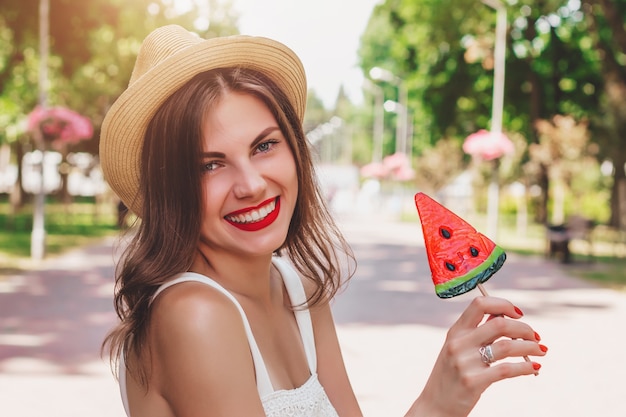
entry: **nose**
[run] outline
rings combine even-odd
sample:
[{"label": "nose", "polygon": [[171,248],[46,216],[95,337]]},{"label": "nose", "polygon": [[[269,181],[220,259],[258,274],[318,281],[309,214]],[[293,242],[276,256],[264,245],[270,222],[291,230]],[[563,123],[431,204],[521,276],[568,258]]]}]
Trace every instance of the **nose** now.
[{"label": "nose", "polygon": [[252,163],[244,163],[238,167],[234,184],[233,191],[236,198],[243,199],[253,197],[255,197],[264,192],[267,184],[262,172]]}]

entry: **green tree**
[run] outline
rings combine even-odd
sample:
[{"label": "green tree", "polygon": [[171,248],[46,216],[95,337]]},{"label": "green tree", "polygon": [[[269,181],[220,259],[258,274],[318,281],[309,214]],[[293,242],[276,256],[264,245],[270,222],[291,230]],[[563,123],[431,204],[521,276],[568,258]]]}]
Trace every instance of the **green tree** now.
[{"label": "green tree", "polygon": [[[625,137],[621,130],[625,104],[624,59],[626,44],[624,29],[626,3],[622,0],[589,0],[585,2],[562,0],[500,0],[507,7],[508,27],[507,32],[506,77],[503,126],[510,135],[519,134],[530,144],[540,142],[536,121],[561,114],[590,119],[591,141],[604,144],[616,166],[616,182],[624,176],[625,148],[619,138]],[[493,52],[495,41],[495,11],[488,6],[477,6],[476,1],[387,0],[375,8],[363,37],[359,53],[361,66],[365,74],[374,66],[384,67],[404,80],[409,90],[409,102],[416,124],[416,148],[421,152],[441,139],[461,143],[464,137],[480,128],[489,128],[493,86]],[[537,220],[546,222],[549,190],[548,165],[543,165],[535,180],[543,191],[538,205]],[[520,169],[511,171],[511,175],[521,175]],[[394,92],[388,85],[387,95],[391,97]],[[618,186],[614,185],[614,196],[618,194]],[[614,204],[614,212],[621,210]]]},{"label": "green tree", "polygon": [[[141,41],[152,29],[165,24],[178,24],[205,37],[237,34],[237,17],[231,10],[229,4],[214,0],[201,3],[190,2],[189,9],[181,10],[171,1],[138,0],[130,2],[122,0],[93,0],[82,2],[67,0],[50,0],[49,25],[50,46],[48,104],[66,106],[88,116],[95,125],[94,140],[83,142],[67,151],[82,150],[97,154],[98,148],[99,127],[107,110],[127,85]],[[39,0],[5,0],[0,5],[0,122],[0,144],[10,141],[18,162],[29,139],[19,130],[20,122],[37,104],[39,53]]]},{"label": "green tree", "polygon": [[[139,0],[128,2],[121,0],[91,0],[87,2],[78,2],[70,0],[50,0],[50,103],[71,107],[92,118],[97,126],[110,105],[126,86],[142,39],[153,29],[164,24],[179,24],[206,37],[236,34],[237,17],[230,9],[229,4],[213,0],[203,3],[206,10],[200,10],[200,5],[190,1],[190,8],[185,10],[177,9],[172,1]],[[0,57],[3,63],[0,67],[0,98],[12,98],[25,115],[36,105],[38,56],[39,0],[4,0],[0,5]],[[207,16],[205,21],[200,16]]]},{"label": "green tree", "polygon": [[603,93],[600,109],[601,113],[595,117],[597,138],[602,157],[612,161],[614,169],[611,193],[611,210],[610,225],[623,229],[626,225],[626,173],[624,167],[626,163],[626,147],[624,146],[626,134],[626,58],[626,30],[624,22],[626,21],[626,2],[622,0],[590,0],[583,3],[582,9],[586,15],[586,21],[591,40],[592,47],[600,64],[603,87]]}]

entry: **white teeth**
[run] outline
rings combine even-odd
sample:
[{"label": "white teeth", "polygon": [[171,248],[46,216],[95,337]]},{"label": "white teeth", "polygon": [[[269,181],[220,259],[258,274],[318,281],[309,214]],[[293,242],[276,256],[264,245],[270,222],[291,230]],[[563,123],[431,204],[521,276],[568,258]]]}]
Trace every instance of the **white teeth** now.
[{"label": "white teeth", "polygon": [[265,218],[269,214],[274,211],[275,207],[275,200],[273,200],[265,206],[247,213],[234,216],[227,216],[227,220],[237,223],[248,223],[257,222]]}]

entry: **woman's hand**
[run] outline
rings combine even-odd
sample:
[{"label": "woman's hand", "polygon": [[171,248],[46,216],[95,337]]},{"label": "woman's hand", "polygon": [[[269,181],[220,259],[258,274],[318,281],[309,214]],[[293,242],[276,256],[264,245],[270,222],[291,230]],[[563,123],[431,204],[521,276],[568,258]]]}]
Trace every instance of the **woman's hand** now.
[{"label": "woman's hand", "polygon": [[[446,340],[423,392],[406,416],[444,416],[448,417],[467,416],[473,408],[484,391],[493,383],[500,380],[525,375],[536,374],[540,367],[539,363],[531,361],[507,361],[508,358],[531,356],[544,356],[548,349],[539,343],[540,337],[529,325],[516,320],[523,316],[522,311],[506,300],[492,297],[476,297],[448,332]],[[488,356],[481,354],[481,348],[491,345],[492,363],[487,363]]]}]

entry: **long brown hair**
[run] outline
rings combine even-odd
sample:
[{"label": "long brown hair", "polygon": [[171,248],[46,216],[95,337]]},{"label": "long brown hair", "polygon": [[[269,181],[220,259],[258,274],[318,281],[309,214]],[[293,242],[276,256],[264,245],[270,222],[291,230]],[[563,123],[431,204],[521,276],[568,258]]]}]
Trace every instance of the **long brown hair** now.
[{"label": "long brown hair", "polygon": [[[352,252],[330,214],[317,182],[310,148],[302,128],[302,124],[288,99],[272,80],[257,71],[238,68],[227,68],[199,73],[168,98],[155,114],[146,131],[141,163],[140,194],[144,203],[141,218],[116,270],[115,309],[121,322],[106,338],[103,344],[115,364],[120,354],[133,358],[139,358],[151,352],[146,342],[151,300],[157,288],[172,277],[189,269],[195,256],[201,228],[203,196],[199,156],[202,150],[202,123],[207,113],[227,91],[235,91],[253,95],[263,101],[274,116],[294,155],[298,179],[298,197],[286,240],[277,252],[287,256],[302,276],[314,283],[315,290],[307,301],[309,307],[329,301],[353,274],[355,264]],[[147,370],[139,366],[139,361],[126,360],[128,370],[143,383],[147,384]]]}]

